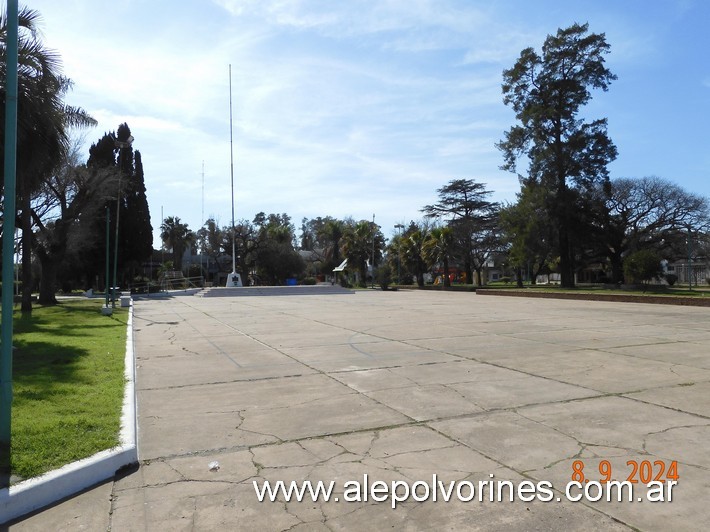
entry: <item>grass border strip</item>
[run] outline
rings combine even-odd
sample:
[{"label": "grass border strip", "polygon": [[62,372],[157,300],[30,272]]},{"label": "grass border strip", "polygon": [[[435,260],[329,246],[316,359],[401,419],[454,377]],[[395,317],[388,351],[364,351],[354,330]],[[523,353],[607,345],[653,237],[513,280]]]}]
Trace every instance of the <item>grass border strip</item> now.
[{"label": "grass border strip", "polygon": [[58,469],[0,490],[0,525],[66,498],[115,476],[117,470],[138,462],[135,381],[135,365],[133,327],[133,302],[131,301],[127,323],[127,329],[124,370],[125,382],[119,437],[120,443],[117,447],[99,452],[90,457],[65,465]]},{"label": "grass border strip", "polygon": [[560,292],[543,292],[508,289],[503,290],[486,288],[475,291],[477,295],[491,295],[536,298],[597,301],[624,302],[654,304],[676,305],[687,306],[710,307],[710,297],[655,296],[651,295],[613,294],[570,293]]}]

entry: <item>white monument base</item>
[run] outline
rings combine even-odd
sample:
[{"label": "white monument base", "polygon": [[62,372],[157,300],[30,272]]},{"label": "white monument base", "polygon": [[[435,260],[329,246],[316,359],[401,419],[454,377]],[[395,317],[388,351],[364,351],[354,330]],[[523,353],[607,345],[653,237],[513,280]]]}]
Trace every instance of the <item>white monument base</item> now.
[{"label": "white monument base", "polygon": [[227,275],[226,287],[241,287],[243,286],[240,274],[234,271]]}]

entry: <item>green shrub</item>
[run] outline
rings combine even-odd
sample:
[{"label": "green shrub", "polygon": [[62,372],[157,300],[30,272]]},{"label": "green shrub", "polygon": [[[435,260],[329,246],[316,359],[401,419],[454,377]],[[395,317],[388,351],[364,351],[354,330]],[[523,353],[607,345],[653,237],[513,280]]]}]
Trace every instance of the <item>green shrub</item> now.
[{"label": "green shrub", "polygon": [[301,283],[303,285],[314,285],[317,283],[316,278],[312,277],[307,277],[303,279]]},{"label": "green shrub", "polygon": [[669,286],[673,286],[676,282],[678,278],[678,276],[674,274],[665,274],[665,279]]},{"label": "green shrub", "polygon": [[190,277],[200,277],[202,274],[202,269],[200,265],[195,264],[191,264],[188,268],[188,272],[187,276]]},{"label": "green shrub", "polygon": [[375,272],[376,280],[378,284],[382,290],[387,290],[392,281],[391,270],[388,265],[382,265],[377,268]]},{"label": "green shrub", "polygon": [[625,277],[627,282],[636,282],[634,283],[646,282],[661,275],[661,270],[660,257],[655,251],[648,249],[644,249],[633,253],[627,256],[624,260],[623,264]]}]

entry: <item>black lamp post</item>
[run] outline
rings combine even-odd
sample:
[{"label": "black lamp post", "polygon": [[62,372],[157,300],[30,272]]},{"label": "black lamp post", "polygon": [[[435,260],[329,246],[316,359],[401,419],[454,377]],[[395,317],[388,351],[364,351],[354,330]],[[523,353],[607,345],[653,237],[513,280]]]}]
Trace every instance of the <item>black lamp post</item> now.
[{"label": "black lamp post", "polygon": [[687,249],[688,265],[687,269],[688,273],[688,287],[691,292],[692,290],[692,252],[691,231],[691,227],[689,224],[687,227],[688,234],[687,235]]},{"label": "black lamp post", "polygon": [[[119,225],[120,212],[121,194],[121,179],[123,171],[119,165],[119,183],[117,195],[117,203],[114,250],[114,266],[113,275],[112,298],[112,307],[115,308],[116,295],[117,275],[118,249]],[[131,134],[124,142],[114,138],[115,147],[119,149],[119,159],[122,164],[123,160],[121,157],[123,149],[129,149],[131,146],[134,138]]]},{"label": "black lamp post", "polygon": [[400,266],[401,260],[401,247],[402,243],[401,239],[402,235],[402,231],[404,228],[404,224],[396,224],[394,227],[399,230],[399,240],[397,248],[397,285],[401,284],[400,272],[401,270]]}]

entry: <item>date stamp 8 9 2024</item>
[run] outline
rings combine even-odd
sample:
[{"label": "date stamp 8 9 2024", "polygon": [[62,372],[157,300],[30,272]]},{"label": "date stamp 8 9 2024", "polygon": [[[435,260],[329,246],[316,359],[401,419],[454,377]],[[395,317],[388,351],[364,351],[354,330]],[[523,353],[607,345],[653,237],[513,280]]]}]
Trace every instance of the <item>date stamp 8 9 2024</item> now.
[{"label": "date stamp 8 9 2024", "polygon": [[[631,483],[639,483],[648,484],[652,482],[678,481],[679,477],[677,461],[672,461],[667,466],[665,461],[659,460],[652,461],[646,460],[639,461],[635,460],[630,460],[626,462],[628,474],[626,480]],[[611,463],[607,460],[600,460],[598,467],[598,472],[602,478],[594,479],[600,482],[606,482],[615,480]],[[585,477],[584,469],[586,464],[581,460],[575,460],[572,464],[572,471],[571,480],[582,483],[590,480]]]},{"label": "date stamp 8 9 2024", "polygon": [[[678,464],[675,460],[668,463],[662,460],[628,460],[625,467],[619,476],[619,469],[614,470],[609,460],[600,460],[596,472],[590,473],[585,473],[585,464],[583,460],[575,460],[572,464],[571,480],[566,487],[567,500],[578,501],[582,499],[593,502],[605,499],[609,502],[615,499],[620,502],[625,500],[629,502],[641,502],[645,500],[651,502],[672,502],[673,487],[677,485],[679,477]],[[634,486],[641,486],[648,488],[644,497],[633,496]],[[590,478],[598,473],[600,478]]]}]

